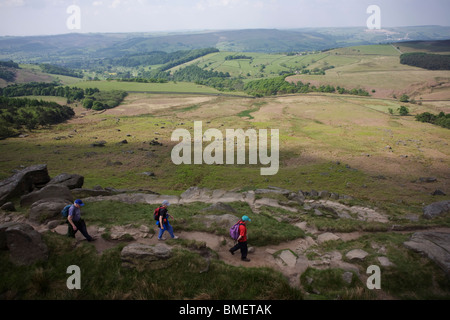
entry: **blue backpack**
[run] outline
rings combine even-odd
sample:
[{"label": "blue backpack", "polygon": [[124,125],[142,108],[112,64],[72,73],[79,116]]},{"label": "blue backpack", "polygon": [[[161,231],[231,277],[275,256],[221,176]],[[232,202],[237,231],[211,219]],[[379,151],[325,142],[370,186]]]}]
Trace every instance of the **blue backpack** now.
[{"label": "blue backpack", "polygon": [[69,213],[69,210],[72,205],[72,204],[68,205],[67,205],[62,209],[61,214],[64,218],[67,218]]},{"label": "blue backpack", "polygon": [[230,229],[230,235],[233,240],[237,240],[239,237],[239,226],[244,224],[240,222],[242,221],[238,221],[237,223],[233,225]]}]

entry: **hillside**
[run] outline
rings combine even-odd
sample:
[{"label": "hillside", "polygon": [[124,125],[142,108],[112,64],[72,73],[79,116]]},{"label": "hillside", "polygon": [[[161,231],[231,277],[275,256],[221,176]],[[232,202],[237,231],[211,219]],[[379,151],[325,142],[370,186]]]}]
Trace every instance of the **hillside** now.
[{"label": "hillside", "polygon": [[[7,299],[144,299],[254,300],[417,299],[449,299],[448,258],[448,244],[450,223],[448,209],[433,217],[424,214],[428,205],[440,203],[448,207],[450,176],[449,129],[416,120],[415,115],[450,113],[450,70],[434,71],[400,64],[400,56],[405,48],[445,54],[447,49],[441,42],[358,45],[314,52],[278,53],[220,51],[209,53],[171,67],[158,79],[140,77],[170,62],[171,54],[132,55],[141,48],[152,50],[152,41],[163,41],[154,34],[133,38],[124,35],[70,35],[74,40],[92,36],[90,46],[106,37],[109,43],[97,51],[86,48],[88,54],[74,55],[66,61],[84,61],[90,54],[115,64],[86,70],[84,79],[46,74],[37,65],[21,64],[15,82],[43,81],[51,82],[58,78],[65,84],[91,92],[121,90],[129,93],[117,107],[99,111],[83,108],[84,101],[41,95],[33,99],[68,105],[76,114],[68,120],[51,126],[15,127],[23,134],[1,140],[0,180],[3,188],[11,175],[32,165],[45,163],[51,178],[64,173],[83,177],[83,185],[69,191],[65,196],[84,199],[83,215],[90,231],[98,240],[87,243],[79,233],[74,240],[63,237],[67,230],[57,206],[48,220],[47,212],[36,214],[42,203],[26,203],[32,196],[10,196],[14,211],[0,210],[0,223],[23,223],[32,225],[49,249],[48,260],[27,266],[17,267],[10,259],[13,250],[1,250],[0,261],[5,270],[0,277],[0,297]],[[244,164],[231,163],[219,149],[228,145],[227,129],[255,130],[260,137],[267,130],[268,145],[258,144],[256,163],[250,163],[250,140],[244,143]],[[368,96],[351,95],[347,92],[315,90],[292,94],[274,90],[269,96],[254,97],[245,89],[247,84],[267,85],[267,79],[286,86],[299,82],[313,86],[367,90]],[[249,239],[251,261],[247,264],[228,251],[233,242],[228,235],[229,225],[244,214],[250,216]],[[175,218],[172,224],[179,239],[169,240],[162,245],[156,238],[152,209],[164,199],[171,200],[170,212]],[[156,262],[156,267],[132,268],[124,253],[137,247],[152,250],[156,247],[170,253],[169,259]],[[224,91],[196,82],[177,81],[176,73],[184,70],[185,78],[197,76],[239,81],[241,91]],[[83,268],[82,290],[66,290],[67,266],[74,264]],[[193,149],[183,149],[182,156],[191,159],[190,163],[175,164],[173,150],[180,146],[173,132],[182,133]],[[372,265],[381,266],[381,289],[374,290],[367,287],[368,267]],[[411,248],[438,236],[437,247],[443,260]],[[185,41],[205,43],[206,34],[191,34]],[[299,34],[263,32],[286,40]],[[14,56],[29,59],[19,49],[20,41],[16,39]],[[277,166],[276,175],[262,175],[261,169]],[[202,162],[194,164],[195,148],[201,148]],[[161,59],[158,64],[139,64],[148,57]],[[129,54],[122,60],[116,56],[129,49]],[[54,85],[55,89],[70,93],[71,89]],[[205,162],[213,156],[224,161]],[[250,36],[242,30],[242,43]],[[139,63],[132,66],[119,65],[130,61]],[[61,62],[66,57],[60,55],[53,63]],[[51,55],[61,51],[47,47]],[[27,114],[14,109],[15,113],[26,118]],[[39,48],[45,51],[46,42],[42,41]],[[214,143],[206,137],[213,132]],[[402,108],[409,111],[401,116]]]},{"label": "hillside", "polygon": [[0,59],[5,60],[11,59],[17,62],[32,62],[62,64],[74,66],[92,62],[93,59],[101,59],[119,57],[128,54],[156,51],[174,52],[175,51],[214,47],[222,51],[275,53],[280,52],[313,51],[348,46],[396,42],[400,40],[441,40],[450,38],[450,28],[437,26],[389,28],[378,31],[368,32],[366,28],[310,29],[286,30],[269,29],[225,30],[163,34],[130,33],[118,34],[70,34],[53,36],[19,37],[0,37]]}]

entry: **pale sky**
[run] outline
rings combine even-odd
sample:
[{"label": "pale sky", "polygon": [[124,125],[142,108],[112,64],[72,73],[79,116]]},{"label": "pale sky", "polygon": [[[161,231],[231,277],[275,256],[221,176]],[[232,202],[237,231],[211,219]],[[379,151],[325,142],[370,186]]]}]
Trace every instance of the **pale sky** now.
[{"label": "pale sky", "polygon": [[[366,12],[370,5],[380,6],[381,27],[432,25],[450,26],[450,0],[0,0],[0,36],[9,35],[13,36],[60,34],[75,32],[81,33],[112,32],[142,32],[199,30],[273,28],[282,29],[316,27],[347,27],[356,26],[365,27],[370,14]],[[80,10],[79,20],[71,19],[73,12],[67,13],[67,9],[72,5],[76,5]],[[69,19],[76,28],[70,30],[66,23]]]}]

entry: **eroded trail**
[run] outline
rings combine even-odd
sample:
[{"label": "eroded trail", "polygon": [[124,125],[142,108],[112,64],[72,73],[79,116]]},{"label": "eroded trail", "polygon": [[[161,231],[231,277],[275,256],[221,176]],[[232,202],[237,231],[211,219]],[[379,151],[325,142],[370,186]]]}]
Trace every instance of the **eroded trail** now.
[{"label": "eroded trail", "polygon": [[[340,254],[330,254],[317,260],[308,260],[304,254],[310,247],[318,244],[317,241],[308,236],[290,241],[276,244],[259,247],[251,247],[251,237],[249,240],[249,252],[248,257],[251,261],[247,262],[241,261],[239,250],[233,256],[228,250],[234,245],[234,241],[228,237],[220,236],[205,232],[192,231],[194,232],[181,231],[175,233],[181,239],[194,240],[198,242],[204,242],[208,248],[214,250],[217,254],[219,259],[225,263],[233,266],[250,267],[265,267],[272,268],[281,272],[289,281],[292,286],[299,287],[300,276],[310,265],[318,268],[323,267],[334,266],[356,271],[358,270],[358,266],[342,262]],[[118,241],[112,241],[103,239],[101,235],[101,228],[94,226],[90,226],[87,231],[97,240],[92,243],[99,254],[106,250],[114,247],[118,245]],[[135,242],[152,245],[160,243],[155,234],[144,237],[140,237],[128,243]],[[344,234],[340,237],[336,234],[339,238],[350,239],[356,239],[364,233],[355,232],[350,234]],[[67,230],[67,225],[60,225],[53,230],[60,234],[65,234]],[[77,232],[76,237],[78,243],[85,241],[82,235]],[[309,232],[314,231],[309,228]],[[133,233],[133,229],[128,231]]]}]

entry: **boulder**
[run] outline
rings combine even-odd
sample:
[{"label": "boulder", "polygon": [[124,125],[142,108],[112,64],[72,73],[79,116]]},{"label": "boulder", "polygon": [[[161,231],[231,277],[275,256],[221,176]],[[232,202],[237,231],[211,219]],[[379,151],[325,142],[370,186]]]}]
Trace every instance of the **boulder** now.
[{"label": "boulder", "polygon": [[20,206],[29,206],[36,202],[40,200],[47,199],[52,199],[57,198],[65,201],[72,202],[74,201],[72,194],[70,190],[67,186],[61,185],[48,185],[41,189],[30,193],[21,197],[20,202]]},{"label": "boulder", "polygon": [[332,233],[326,232],[327,233],[320,234],[317,239],[318,243],[323,243],[327,241],[335,241],[340,239],[340,237]]},{"label": "boulder", "polygon": [[450,212],[450,200],[443,200],[445,201],[436,202],[426,206],[423,209],[423,214],[424,218],[429,219],[435,218],[436,217],[447,213]]},{"label": "boulder", "polygon": [[257,194],[261,194],[272,193],[279,194],[283,195],[287,197],[292,191],[285,189],[277,187],[272,186],[268,186],[268,188],[266,189],[256,189],[255,192]]},{"label": "boulder", "polygon": [[107,143],[106,141],[102,140],[101,141],[97,141],[91,144],[92,147],[104,147]]},{"label": "boulder", "polygon": [[84,177],[80,175],[76,174],[72,174],[62,173],[50,180],[51,181],[47,184],[50,185],[56,184],[60,185],[64,185],[68,187],[70,189],[80,188],[83,186],[84,182]]},{"label": "boulder", "polygon": [[386,267],[390,267],[395,265],[386,257],[382,256],[379,257],[377,257],[377,259],[381,265],[381,266]]},{"label": "boulder", "polygon": [[17,224],[17,222],[6,222],[8,223],[0,224],[0,250],[6,250],[8,249],[7,244],[6,235],[6,231],[9,227]]},{"label": "boulder", "polygon": [[446,196],[446,193],[439,189],[437,189],[431,193],[431,195],[436,196]]},{"label": "boulder", "polygon": [[288,198],[289,200],[297,202],[299,204],[303,204],[305,200],[305,197],[301,190],[297,193],[293,192],[289,194]]},{"label": "boulder", "polygon": [[315,190],[311,190],[309,194],[310,197],[318,197],[319,195],[319,193]]},{"label": "boulder", "polygon": [[38,165],[34,165],[26,168],[16,173],[12,176],[4,180],[0,181],[0,205],[2,205],[12,198],[26,194],[32,191],[34,188],[43,186],[50,181],[50,179],[47,168],[47,164],[42,164]]},{"label": "boulder", "polygon": [[29,215],[29,220],[36,223],[43,223],[54,218],[61,217],[61,210],[67,205],[73,202],[62,199],[57,198],[49,199],[44,199],[33,203],[30,208]]},{"label": "boulder", "polygon": [[364,260],[368,254],[366,251],[359,249],[354,249],[350,251],[346,254],[347,259],[352,260]]},{"label": "boulder", "polygon": [[11,202],[7,202],[0,207],[1,210],[13,212],[17,210],[16,209],[13,203]]},{"label": "boulder", "polygon": [[41,234],[35,230],[29,225],[25,223],[12,223],[0,226],[0,245],[7,248],[10,253],[10,260],[17,265],[30,265],[38,261],[48,259],[48,247],[43,241]]},{"label": "boulder", "polygon": [[330,193],[327,191],[320,191],[318,194],[319,198],[326,199],[330,197]]},{"label": "boulder", "polygon": [[144,225],[142,225],[138,228],[133,227],[130,223],[129,225],[121,226],[115,226],[111,227],[110,232],[110,239],[113,240],[129,240],[130,238],[137,239],[142,238],[146,238],[148,237],[150,232],[150,228]]},{"label": "boulder", "polygon": [[149,269],[154,270],[160,267],[159,261],[166,260],[171,257],[171,248],[164,244],[151,245],[147,245],[139,243],[133,243],[126,246],[122,249],[121,254],[122,267],[129,268],[135,268],[139,270]]},{"label": "boulder", "polygon": [[414,233],[408,241],[404,242],[404,246],[407,248],[420,253],[426,256],[433,261],[450,277],[450,233],[444,232],[423,231]]},{"label": "boulder", "polygon": [[293,254],[291,250],[284,250],[279,254],[278,259],[280,259],[281,260],[283,265],[285,265],[289,267],[295,267],[297,261],[297,257]]}]

